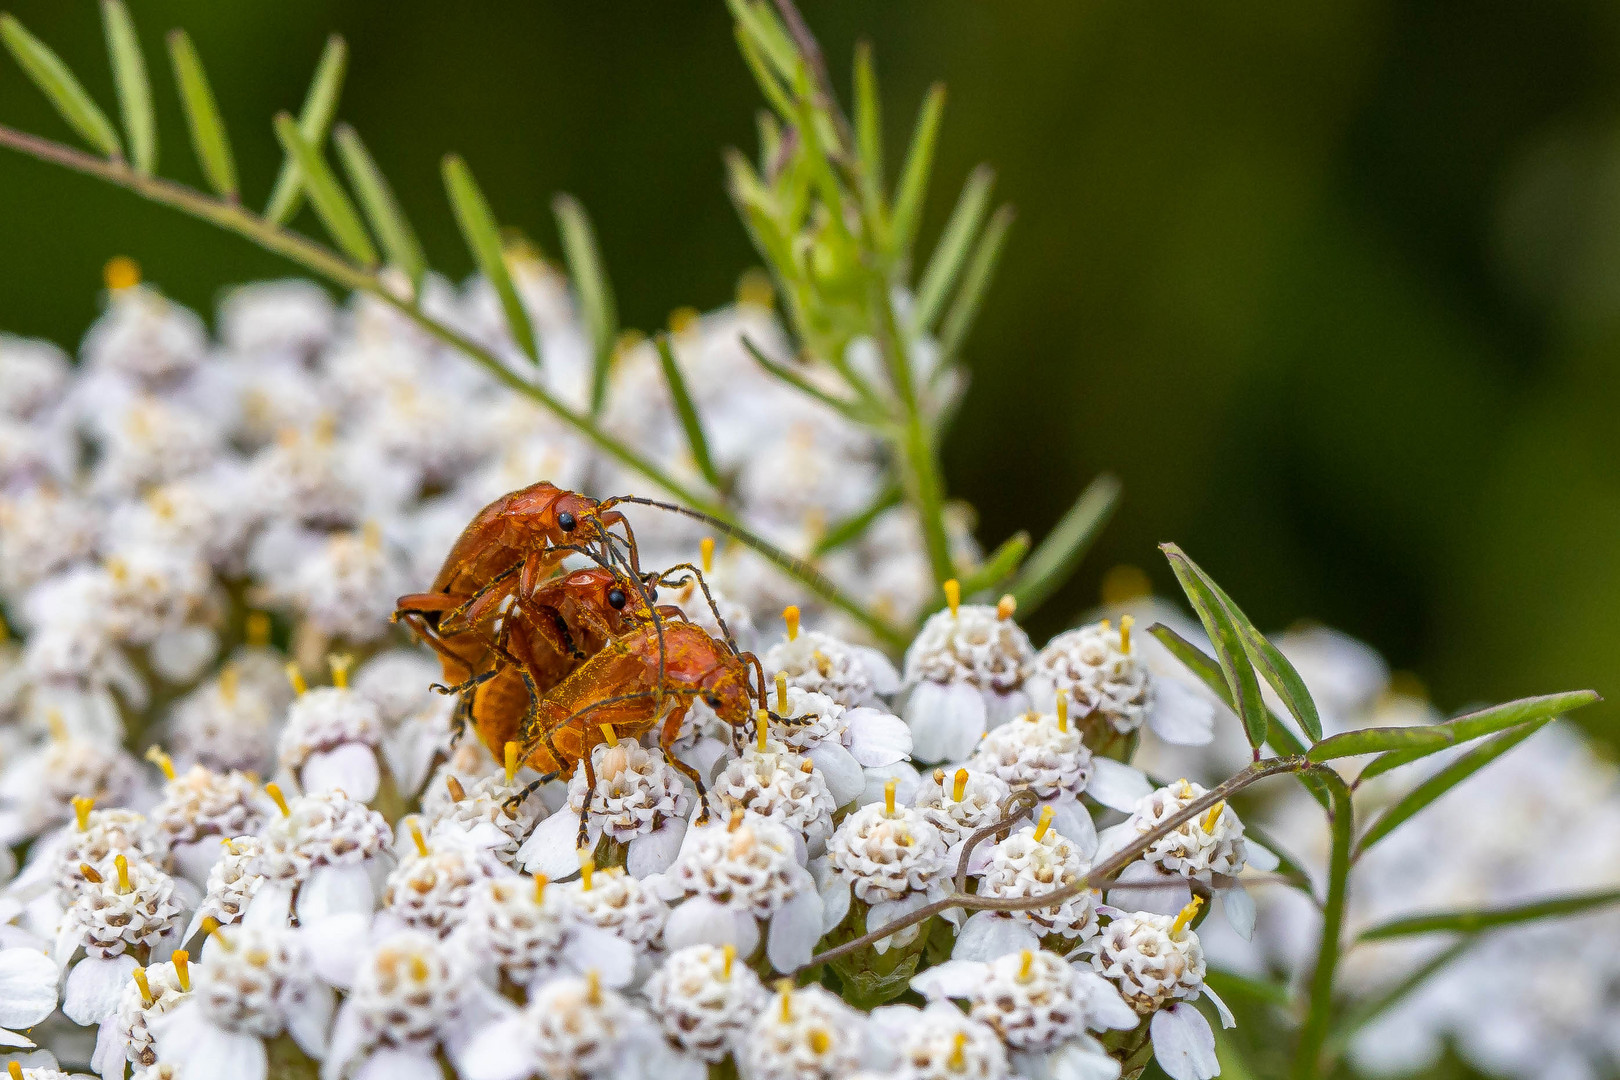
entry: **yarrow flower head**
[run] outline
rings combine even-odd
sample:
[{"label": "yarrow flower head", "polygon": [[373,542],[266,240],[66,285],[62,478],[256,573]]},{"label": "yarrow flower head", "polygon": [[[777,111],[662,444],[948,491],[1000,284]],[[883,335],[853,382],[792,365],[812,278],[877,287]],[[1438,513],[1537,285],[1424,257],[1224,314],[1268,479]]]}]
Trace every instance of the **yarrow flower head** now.
[{"label": "yarrow flower head", "polygon": [[410,830],[413,846],[401,858],[386,880],[382,899],[389,912],[407,927],[447,936],[465,916],[469,897],[482,883],[494,878],[516,875],[488,850],[451,835],[443,835],[430,844],[423,835],[419,823],[411,819]]},{"label": "yarrow flower head", "polygon": [[377,708],[371,700],[347,688],[347,658],[333,658],[334,675],[342,682],[337,686],[303,690],[302,677],[294,667],[289,669],[300,690],[291,707],[279,739],[278,756],[281,769],[296,777],[301,788],[309,793],[337,789],[364,803],[374,797],[381,779],[377,753],[384,735]]},{"label": "yarrow flower head", "polygon": [[827,694],[794,687],[783,673],[776,676],[776,692],[772,699],[773,737],[784,745],[807,756],[824,778],[836,806],[841,807],[860,797],[873,780],[886,780],[890,769],[907,761],[912,751],[912,735],[903,720],[881,708],[866,706],[847,707]]},{"label": "yarrow flower head", "polygon": [[[952,867],[946,866],[947,848],[944,838],[920,811],[894,803],[892,783],[887,801],[868,805],[847,816],[828,845],[828,862],[841,887],[831,892],[839,907],[847,906],[849,894],[867,906],[866,925],[874,930],[944,896]],[[881,952],[913,941],[921,929],[913,926],[878,941],[874,946]]]},{"label": "yarrow flower head", "polygon": [[596,783],[590,788],[586,769],[578,768],[569,783],[567,804],[539,825],[518,852],[518,860],[527,870],[557,878],[567,877],[578,867],[577,836],[580,814],[590,800],[587,847],[593,850],[601,836],[626,846],[626,859],[633,875],[644,876],[667,869],[679,849],[692,800],[679,773],[667,762],[660,750],[615,737],[614,743],[600,742],[591,750]]},{"label": "yarrow flower head", "polygon": [[1030,701],[1023,687],[1035,655],[1027,636],[1012,618],[1014,606],[1009,598],[997,606],[960,605],[956,589],[947,608],[931,616],[906,651],[903,686],[909,690],[903,716],[912,729],[915,759],[923,762],[958,761],[966,757],[985,733],[1028,709]]},{"label": "yarrow flower head", "polygon": [[756,973],[737,960],[735,946],[696,945],[671,953],[647,984],[645,991],[651,1010],[660,1019],[666,1038],[682,1050],[708,1063],[719,1062],[739,1047],[742,1037],[765,1007],[768,996]]},{"label": "yarrow flower head", "polygon": [[821,854],[833,830],[832,815],[837,805],[825,779],[812,760],[773,740],[764,741],[764,745],[750,744],[743,753],[727,762],[711,784],[711,795],[718,811],[727,817],[733,810],[740,810],[784,824],[798,834],[811,856]]},{"label": "yarrow flower head", "polygon": [[831,1080],[856,1072],[864,1055],[864,1017],[821,986],[795,988],[785,979],[777,994],[758,1015],[743,1042],[741,1064],[748,1074],[761,1080]]},{"label": "yarrow flower head", "polygon": [[[1024,899],[1050,893],[1076,884],[1090,869],[1090,864],[1079,848],[1051,826],[1055,815],[1050,808],[1043,808],[1037,825],[1020,828],[992,847],[988,862],[978,879],[977,895],[1006,899]],[[1097,893],[1089,889],[1046,908],[1014,912],[980,911],[969,917],[957,939],[952,957],[967,959],[989,959],[1025,949],[1037,949],[1045,939],[1063,952],[1088,940],[1098,932]]]}]

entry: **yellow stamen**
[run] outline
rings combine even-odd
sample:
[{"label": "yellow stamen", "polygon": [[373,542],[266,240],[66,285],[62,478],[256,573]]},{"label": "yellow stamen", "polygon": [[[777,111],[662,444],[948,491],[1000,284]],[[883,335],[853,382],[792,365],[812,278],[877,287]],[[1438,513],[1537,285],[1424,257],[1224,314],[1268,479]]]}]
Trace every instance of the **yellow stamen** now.
[{"label": "yellow stamen", "polygon": [[126,256],[119,255],[109,259],[103,266],[103,282],[110,292],[120,292],[137,286],[141,280],[141,272],[138,263]]},{"label": "yellow stamen", "polygon": [[1193,920],[1197,915],[1204,902],[1202,897],[1194,896],[1191,901],[1178,913],[1173,922],[1169,933],[1172,938],[1177,938]]},{"label": "yellow stamen", "polygon": [[756,709],[757,750],[762,753],[766,750],[769,727],[769,715],[766,709]]},{"label": "yellow stamen", "polygon": [[1005,594],[1000,599],[997,605],[997,619],[1004,621],[1010,619],[1016,611],[1017,605],[1016,598],[1010,594]]},{"label": "yellow stamen", "polygon": [[264,611],[252,611],[246,617],[244,631],[246,644],[254,648],[263,648],[268,646],[270,642],[272,626],[271,617]]},{"label": "yellow stamen", "polygon": [[1068,716],[1069,712],[1068,695],[1067,691],[1060,691],[1056,699],[1056,715],[1059,732],[1068,732]]},{"label": "yellow stamen", "polygon": [[78,829],[83,832],[87,829],[90,815],[93,809],[95,800],[91,797],[78,796],[71,799]]},{"label": "yellow stamen", "polygon": [[1123,615],[1120,619],[1120,648],[1122,653],[1129,653],[1131,648],[1131,630],[1135,620],[1131,615]]},{"label": "yellow stamen", "polygon": [[138,986],[144,1005],[149,1008],[155,1003],[155,997],[151,990],[147,973],[144,967],[137,967],[132,972],[132,977]]},{"label": "yellow stamen", "polygon": [[818,1028],[810,1032],[808,1038],[809,1045],[813,1053],[819,1056],[825,1054],[831,1046],[832,1038],[826,1030]]},{"label": "yellow stamen", "polygon": [[533,879],[534,881],[534,900],[536,904],[543,904],[545,892],[550,880],[546,874],[536,874]]},{"label": "yellow stamen", "polygon": [[205,936],[212,937],[223,942],[219,935],[221,925],[215,917],[207,916],[201,920],[200,927]]},{"label": "yellow stamen", "polygon": [[592,968],[584,972],[587,986],[587,1002],[594,1006],[599,1006],[602,1002],[602,992],[600,976],[596,969]]},{"label": "yellow stamen", "polygon": [[619,741],[616,733],[612,724],[602,724],[598,726],[604,738],[610,748],[617,746]]},{"label": "yellow stamen", "polygon": [[1150,595],[1152,591],[1152,584],[1146,573],[1134,565],[1122,564],[1110,568],[1103,576],[1101,584],[1101,600],[1104,606],[1115,606]]},{"label": "yellow stamen", "polygon": [[578,851],[581,873],[582,891],[590,891],[592,887],[595,868],[595,862],[592,850],[582,846]]},{"label": "yellow stamen", "polygon": [[781,1000],[780,1017],[783,1022],[790,1022],[792,1018],[791,1002],[794,983],[792,979],[784,977],[778,981],[777,986]]},{"label": "yellow stamen", "polygon": [[954,618],[958,615],[961,598],[960,582],[956,579],[950,579],[943,583],[943,589],[949,610]]},{"label": "yellow stamen", "polygon": [[814,771],[814,763],[809,759],[805,759],[801,764],[800,771],[806,775],[811,775]]},{"label": "yellow stamen", "polygon": [[1190,782],[1185,778],[1181,778],[1176,781],[1174,787],[1178,797],[1184,799],[1190,799],[1194,797]]},{"label": "yellow stamen", "polygon": [[730,943],[726,943],[723,947],[723,961],[722,978],[729,981],[731,977],[736,954],[736,946]]},{"label": "yellow stamen", "polygon": [[507,786],[512,785],[519,767],[519,745],[514,741],[508,741],[504,747],[504,766]]},{"label": "yellow stamen", "polygon": [[884,789],[885,807],[886,815],[893,816],[896,812],[896,794],[898,783],[898,778],[891,778],[886,781]]},{"label": "yellow stamen", "polygon": [[1225,802],[1221,801],[1212,806],[1204,816],[1200,824],[1203,831],[1207,834],[1212,834],[1225,808]]},{"label": "yellow stamen", "polygon": [[966,1067],[965,1048],[968,1041],[967,1032],[958,1030],[953,1037],[953,1049],[948,1059],[948,1067],[953,1071],[962,1072]]},{"label": "yellow stamen", "polygon": [[1037,842],[1042,841],[1045,835],[1049,831],[1056,813],[1051,806],[1043,806],[1034,833],[1034,838]]},{"label": "yellow stamen", "polygon": [[353,654],[335,654],[328,654],[327,659],[331,673],[333,685],[340,689],[346,689],[348,685],[348,676],[354,660]]},{"label": "yellow stamen", "polygon": [[732,809],[728,822],[727,829],[728,832],[736,832],[740,827],[744,821],[745,813],[744,809],[740,807],[736,807]]},{"label": "yellow stamen", "polygon": [[222,668],[218,680],[219,692],[222,699],[227,706],[234,705],[239,689],[239,671],[236,665],[232,663],[227,663]]},{"label": "yellow stamen", "polygon": [[788,678],[786,672],[780,671],[775,674],[776,702],[777,712],[786,715],[789,708],[787,692],[788,688]]},{"label": "yellow stamen", "polygon": [[790,605],[783,609],[783,615],[786,625],[787,641],[796,640],[799,632],[801,612],[797,605]]},{"label": "yellow stamen", "polygon": [[88,881],[92,883],[99,884],[103,882],[103,877],[92,867],[86,863],[81,863],[79,868],[82,876]]},{"label": "yellow stamen", "polygon": [[182,992],[191,992],[191,981],[189,975],[189,951],[181,949],[175,951],[172,955],[172,963],[176,973],[178,983]]},{"label": "yellow stamen", "polygon": [[668,318],[668,325],[672,334],[679,336],[696,329],[701,319],[700,313],[694,308],[689,306],[682,306],[671,311]]},{"label": "yellow stamen", "polygon": [[1102,631],[1106,632],[1111,629],[1111,621],[1107,618],[1100,620],[1099,624]]},{"label": "yellow stamen", "polygon": [[367,520],[363,525],[361,530],[362,542],[367,549],[373,551],[380,550],[382,545],[382,531],[379,523],[374,520]]},{"label": "yellow stamen", "polygon": [[296,694],[300,696],[307,692],[308,685],[297,663],[289,662],[284,669],[288,679]]},{"label": "yellow stamen", "polygon": [[425,858],[429,853],[429,849],[418,821],[413,818],[409,822],[409,831],[419,855]]},{"label": "yellow stamen", "polygon": [[23,1080],[23,1072],[21,1066],[17,1060],[12,1060],[7,1063],[8,1073],[10,1080]]},{"label": "yellow stamen", "polygon": [[118,893],[127,895],[133,888],[130,880],[128,859],[125,855],[120,854],[115,857],[115,863],[118,879]]},{"label": "yellow stamen", "polygon": [[429,979],[431,972],[426,959],[417,953],[410,957],[408,963],[410,975],[414,982],[423,983]]},{"label": "yellow stamen", "polygon": [[290,810],[287,800],[278,784],[272,782],[265,784],[265,791],[276,805],[284,817],[290,817]]},{"label": "yellow stamen", "polygon": [[969,771],[965,768],[959,768],[954,776],[953,795],[953,800],[959,802],[963,799],[969,779]]},{"label": "yellow stamen", "polygon": [[1021,983],[1027,983],[1032,977],[1034,954],[1032,950],[1025,949],[1021,951],[1021,957],[1020,968],[1016,979]]},{"label": "yellow stamen", "polygon": [[446,784],[449,794],[453,801],[458,802],[462,801],[466,795],[463,785],[460,782],[454,775],[446,775]]},{"label": "yellow stamen", "polygon": [[146,760],[158,766],[167,780],[172,781],[177,777],[171,756],[164,752],[160,747],[153,745],[146,752],[144,756]]},{"label": "yellow stamen", "polygon": [[703,574],[711,574],[716,543],[712,536],[704,536],[700,542],[700,563]]}]

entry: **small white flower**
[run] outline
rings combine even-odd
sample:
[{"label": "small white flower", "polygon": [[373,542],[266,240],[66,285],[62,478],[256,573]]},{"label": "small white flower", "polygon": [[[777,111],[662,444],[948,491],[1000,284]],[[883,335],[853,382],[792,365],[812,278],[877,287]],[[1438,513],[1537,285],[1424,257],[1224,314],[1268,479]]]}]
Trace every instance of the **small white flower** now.
[{"label": "small white flower", "polygon": [[873,1057],[908,1080],[1005,1080],[1009,1075],[1007,1051],[996,1030],[943,1001],[935,1001],[920,1009],[909,1005],[884,1006],[872,1011],[869,1020]]},{"label": "small white flower", "polygon": [[558,891],[567,899],[577,922],[607,931],[628,942],[642,956],[657,952],[670,910],[651,887],[617,867],[592,872],[578,881],[558,887]]},{"label": "small white flower", "polygon": [[[935,769],[922,779],[910,803],[940,832],[948,847],[947,865],[953,873],[966,841],[974,832],[1000,821],[1003,815],[1002,806],[1011,794],[1011,785],[994,774],[967,768],[953,770]],[[992,845],[982,841],[975,851],[968,872],[977,874],[986,862]]]},{"label": "small white flower", "polygon": [[224,851],[221,841],[256,832],[264,822],[270,804],[260,787],[240,772],[218,773],[199,764],[167,781],[161,801],[152,809],[152,820],[163,833],[180,871],[195,882],[203,882]]},{"label": "small white flower", "polygon": [[1056,635],[1036,656],[1030,680],[1030,691],[1036,703],[1044,705],[1056,695],[1067,695],[1069,712],[1078,720],[1095,713],[1117,734],[1126,735],[1137,731],[1146,723],[1166,742],[1195,745],[1207,744],[1213,736],[1214,707],[1205,699],[1174,686],[1167,687],[1153,677],[1131,641],[1131,616],[1123,617],[1117,629],[1107,619]]},{"label": "small white flower", "polygon": [[339,789],[360,802],[368,802],[376,793],[381,779],[377,753],[384,733],[374,702],[345,687],[335,686],[312,689],[298,695],[292,704],[278,742],[279,767],[297,777],[300,786],[306,793]]},{"label": "small white flower", "polygon": [[383,816],[337,790],[304,794],[288,802],[282,813],[272,816],[261,835],[263,849],[252,869],[266,879],[253,898],[252,911],[264,908],[268,919],[285,918],[292,906],[295,888],[299,922],[308,925],[337,914],[371,914],[392,842],[392,834]]},{"label": "small white flower", "polygon": [[12,846],[72,817],[75,799],[82,797],[110,807],[140,802],[143,785],[139,766],[123,749],[90,739],[63,737],[50,739],[38,749],[14,758],[0,775],[0,840]]},{"label": "small white flower", "polygon": [[90,809],[91,800],[77,797],[71,802],[77,815],[75,824],[62,832],[55,856],[55,880],[59,899],[63,907],[69,907],[89,884],[83,869],[86,865],[103,878],[115,873],[114,858],[122,854],[130,861],[162,866],[170,855],[167,837],[158,824],[133,811],[116,807],[99,810]]},{"label": "small white flower", "polygon": [[440,665],[418,651],[398,649],[378,654],[360,667],[353,679],[354,692],[374,702],[385,730],[382,753],[400,791],[410,794],[420,792],[436,754],[448,748],[455,698],[431,691],[430,686],[441,678]]},{"label": "small white flower", "polygon": [[175,892],[175,880],[150,863],[116,855],[109,873],[104,876],[92,868],[92,875],[81,887],[63,922],[72,932],[63,945],[63,958],[70,954],[67,944],[82,945],[92,959],[109,960],[137,948],[151,949],[168,932],[185,909]]},{"label": "small white flower", "polygon": [[900,689],[900,676],[886,656],[874,647],[851,644],[825,633],[806,630],[776,643],[760,658],[768,676],[781,672],[787,675],[788,685],[809,692],[823,694],[848,709],[881,706],[882,700]]},{"label": "small white flower", "polygon": [[487,848],[506,865],[515,866],[520,844],[535,831],[537,813],[544,809],[539,799],[525,800],[520,804],[511,801],[521,792],[521,781],[508,783],[503,773],[498,771],[467,781],[467,786],[452,772],[444,771],[444,782],[429,785],[422,795],[424,826],[430,842],[442,832],[458,835],[473,843]]},{"label": "small white flower", "polygon": [[115,1014],[102,1024],[92,1062],[103,1076],[123,1077],[126,1063],[138,1068],[156,1065],[158,1057],[149,1021],[164,1014],[186,999],[190,992],[191,982],[189,967],[183,980],[179,968],[171,964],[159,964],[136,970],[137,974],[126,983],[121,992]]},{"label": "small white flower", "polygon": [[324,289],[310,282],[296,279],[257,282],[232,289],[219,306],[219,334],[227,347],[236,352],[250,354],[253,362],[280,359],[303,360],[313,356],[329,342],[336,328],[336,314],[331,300]]},{"label": "small white flower", "polygon": [[785,986],[759,1014],[742,1043],[739,1064],[753,1080],[836,1080],[858,1070],[863,1051],[865,1018],[826,989],[813,985],[795,989]]},{"label": "small white flower", "polygon": [[[1090,869],[1090,864],[1078,847],[1051,827],[1052,814],[1044,809],[1039,824],[1019,829],[993,847],[988,864],[979,878],[977,895],[1003,899],[1021,899],[1046,894],[1078,882]],[[1009,953],[1039,948],[1041,940],[1054,936],[1065,941],[1065,947],[1087,941],[1098,933],[1097,893],[1089,889],[1050,908],[1016,912],[980,911],[969,917],[957,939],[952,958],[988,960]]]},{"label": "small white flower", "polygon": [[204,896],[183,936],[184,940],[190,940],[206,918],[211,917],[223,926],[239,922],[265,877],[257,870],[264,846],[258,836],[239,836],[222,843],[222,855],[209,871]]},{"label": "small white flower", "polygon": [[51,575],[94,554],[96,542],[96,518],[89,504],[52,486],[40,485],[21,492],[9,493],[0,502],[0,593],[16,598]]},{"label": "small white flower", "polygon": [[0,1046],[29,1048],[35,1043],[14,1029],[28,1029],[45,1020],[56,1008],[58,996],[59,968],[43,950],[25,946],[0,948]]},{"label": "small white flower", "polygon": [[591,750],[597,785],[589,789],[585,769],[577,769],[568,786],[568,803],[538,826],[517,854],[524,868],[556,878],[566,877],[578,868],[577,837],[580,812],[590,798],[587,847],[594,850],[598,839],[605,834],[611,841],[627,845],[627,865],[637,877],[666,870],[679,849],[692,800],[678,772],[668,764],[660,750],[646,748],[626,739],[613,744],[599,743]]},{"label": "small white flower", "polygon": [[1013,621],[1009,604],[1000,606],[956,605],[931,615],[906,652],[904,685],[909,689],[903,715],[912,730],[915,759],[925,762],[954,761],[965,758],[985,733],[1026,710],[1030,703],[1023,686],[1035,653],[1024,631]]},{"label": "small white flower", "polygon": [[799,834],[811,856],[820,854],[833,830],[832,815],[838,804],[828,789],[828,783],[811,758],[769,739],[763,747],[751,742],[741,756],[731,759],[714,778],[709,793],[722,819],[737,809],[779,822]]},{"label": "small white flower", "polygon": [[695,945],[672,953],[648,982],[644,991],[655,1016],[660,1020],[666,1037],[682,1050],[712,1064],[736,1050],[739,1040],[766,1005],[767,994],[757,975],[743,964],[735,961],[735,948]]},{"label": "small white flower", "polygon": [[383,896],[384,906],[407,927],[446,936],[460,923],[471,894],[489,879],[515,875],[489,851],[466,841],[443,836],[429,845],[418,830],[414,835],[419,845],[404,855],[387,878]]},{"label": "small white flower", "polygon": [[875,776],[883,775],[891,767],[908,760],[912,749],[912,734],[903,720],[878,707],[845,707],[828,695],[785,685],[785,694],[779,690],[772,703],[778,716],[791,723],[778,725],[772,733],[782,743],[808,756],[823,775],[836,804],[841,807],[858,798]]},{"label": "small white flower", "polygon": [[311,627],[330,638],[357,643],[375,642],[388,634],[395,597],[409,589],[409,579],[399,554],[389,547],[374,526],[354,532],[335,533],[297,562],[280,592]]},{"label": "small white flower", "polygon": [[[218,676],[204,683],[175,703],[170,720],[170,739],[177,761],[183,765],[197,763],[219,771],[266,772],[274,759],[277,724],[284,701],[279,691],[272,693],[260,682],[246,677],[241,666],[228,662]],[[284,687],[287,680],[277,668],[274,678]]]},{"label": "small white flower", "polygon": [[[944,896],[953,867],[946,865],[947,845],[937,829],[916,809],[890,804],[872,803],[847,816],[828,845],[828,862],[834,873],[855,898],[868,905],[865,924],[873,931]],[[908,944],[921,933],[921,925],[908,928],[874,943],[877,952]]]}]

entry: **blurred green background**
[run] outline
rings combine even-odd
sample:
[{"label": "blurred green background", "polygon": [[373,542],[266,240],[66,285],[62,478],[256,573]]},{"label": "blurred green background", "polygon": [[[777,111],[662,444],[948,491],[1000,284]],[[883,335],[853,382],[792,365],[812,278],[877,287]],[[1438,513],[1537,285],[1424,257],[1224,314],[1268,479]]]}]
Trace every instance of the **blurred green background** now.
[{"label": "blurred green background", "polygon": [[[987,544],[1025,527],[1040,535],[1098,469],[1123,476],[1126,502],[1082,574],[1045,614],[1043,630],[1096,598],[1101,572],[1120,562],[1145,567],[1163,591],[1174,588],[1152,545],[1176,538],[1268,627],[1311,616],[1366,638],[1425,681],[1442,706],[1582,685],[1614,691],[1620,619],[1620,5],[1594,0],[1499,6],[1431,0],[1225,5],[901,0],[880,5],[810,0],[805,7],[845,87],[853,41],[871,38],[884,86],[891,155],[900,151],[927,83],[943,78],[952,92],[927,228],[937,231],[968,168],[987,159],[1020,217],[969,351],[975,382],[947,454],[951,490],[977,503]],[[268,117],[297,106],[326,33],[342,31],[355,54],[340,114],[359,129],[395,183],[436,264],[459,276],[470,268],[439,189],[437,159],[448,148],[464,152],[504,219],[556,251],[548,199],[559,188],[579,195],[594,215],[626,324],[657,327],[674,306],[724,303],[752,253],[721,189],[721,146],[752,147],[756,98],[720,3],[445,4],[132,2],[161,94],[164,171],[197,182],[160,46],[161,30],[186,25],[211,71],[251,202],[265,198],[278,161]],[[128,253],[169,293],[209,315],[222,284],[284,274],[288,267],[245,243],[82,178],[8,154],[0,158],[0,328],[74,344],[94,316],[105,258]],[[111,102],[98,11],[92,0],[21,0],[10,7]],[[0,121],[61,138],[66,130],[10,64],[0,66]],[[1586,719],[1602,728],[1620,718],[1613,707]]]}]

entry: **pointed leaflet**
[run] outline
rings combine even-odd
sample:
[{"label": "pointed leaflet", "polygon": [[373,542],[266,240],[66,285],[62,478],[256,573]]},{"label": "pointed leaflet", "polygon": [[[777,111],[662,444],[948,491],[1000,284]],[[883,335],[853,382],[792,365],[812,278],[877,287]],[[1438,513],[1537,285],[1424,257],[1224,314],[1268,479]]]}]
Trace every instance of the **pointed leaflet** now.
[{"label": "pointed leaflet", "polygon": [[744,336],[742,342],[745,348],[769,374],[831,408],[858,424],[871,423],[871,417],[857,404],[831,396],[787,365],[773,360],[766,356],[752,340]]},{"label": "pointed leaflet", "polygon": [[84,141],[106,157],[117,157],[122,151],[112,124],[56,53],[32,35],[8,12],[0,15],[0,38],[31,81],[43,92],[60,115]]},{"label": "pointed leaflet", "polygon": [[[303,140],[311,146],[318,147],[324,143],[334,118],[347,66],[348,49],[343,38],[335,33],[327,41],[298,119],[298,127]],[[304,190],[297,160],[289,155],[284,161],[274,186],[264,217],[278,225],[286,224],[296,213]]]},{"label": "pointed leaflet", "polygon": [[969,175],[919,283],[913,314],[914,325],[920,333],[932,330],[973,249],[987,210],[995,179],[994,169],[982,164]]},{"label": "pointed leaflet", "polygon": [[903,499],[903,493],[897,485],[890,483],[869,506],[834,524],[822,535],[813,548],[813,556],[819,557],[845,546],[862,536],[883,513],[900,504]]},{"label": "pointed leaflet", "polygon": [[1410,752],[1426,755],[1456,744],[1454,736],[1439,726],[1402,726],[1359,729],[1338,734],[1324,739],[1312,746],[1306,755],[1310,760],[1320,762],[1340,758],[1387,751]]},{"label": "pointed leaflet", "polygon": [[996,211],[983,233],[969,263],[960,288],[941,326],[938,337],[943,361],[949,361],[957,355],[965,339],[992,278],[1008,233],[1016,214],[1010,205],[1004,205]]},{"label": "pointed leaflet", "polygon": [[319,218],[342,250],[353,260],[370,268],[377,264],[377,254],[353,204],[344,192],[317,148],[307,142],[290,114],[283,112],[274,119],[275,130],[287,154],[298,162],[302,175],[302,184]]},{"label": "pointed leaflet", "polygon": [[404,272],[417,290],[426,271],[426,260],[415,233],[398,204],[390,186],[353,128],[346,124],[338,124],[334,139],[344,171],[365,215],[389,262]]},{"label": "pointed leaflet", "polygon": [[[1450,734],[1452,743],[1461,743],[1536,719],[1563,714],[1601,699],[1594,691],[1585,690],[1520,699],[1456,717],[1432,728]],[[1392,748],[1368,764],[1357,779],[1358,783],[1419,759],[1441,747],[1432,748],[1410,747]]]},{"label": "pointed leaflet", "polygon": [[184,30],[173,30],[168,37],[171,61],[179,88],[195,152],[211,187],[222,197],[234,201],[238,194],[237,174],[225,127],[200,59],[189,37]]},{"label": "pointed leaflet", "polygon": [[505,262],[503,248],[494,217],[484,196],[463,159],[458,155],[450,154],[443,159],[442,168],[444,182],[460,230],[480,269],[497,293],[513,337],[524,353],[538,366],[540,359],[537,342],[526,311],[519,298]]},{"label": "pointed leaflet", "polygon": [[933,157],[946,96],[944,86],[937,84],[931,88],[920,112],[894,199],[891,221],[890,254],[896,256],[902,255],[911,248],[919,221],[932,167]]},{"label": "pointed leaflet", "polygon": [[1104,473],[1097,476],[1084,490],[1064,516],[1036,548],[1024,565],[1012,592],[1022,610],[1031,612],[1052,595],[1066,581],[1114,510],[1121,490],[1120,482],[1110,474]]},{"label": "pointed leaflet", "polygon": [[700,419],[676,360],[668,334],[661,333],[657,336],[656,344],[665,378],[694,459],[709,484],[716,489],[721,488],[721,480],[712,459]]},{"label": "pointed leaflet", "polygon": [[619,330],[616,304],[589,218],[581,204],[569,194],[559,194],[553,201],[553,209],[557,222],[565,259],[591,335],[595,360],[591,394],[592,413],[597,415],[603,406]]},{"label": "pointed leaflet", "polygon": [[157,164],[157,136],[150,84],[136,29],[123,0],[102,0],[103,25],[124,127],[129,142],[132,166],[142,175],[151,175]]},{"label": "pointed leaflet", "polygon": [[880,100],[869,42],[857,43],[854,68],[854,96],[853,115],[857,153],[860,169],[860,194],[865,212],[880,235],[878,245],[883,246],[881,235],[887,231],[887,215],[883,204],[884,178]]},{"label": "pointed leaflet", "polygon": [[1267,738],[1268,716],[1254,668],[1233,619],[1219,593],[1205,574],[1172,542],[1161,547],[1210,640],[1250,744],[1257,749]]},{"label": "pointed leaflet", "polygon": [[1378,924],[1361,932],[1359,941],[1371,941],[1431,932],[1454,932],[1469,933],[1543,919],[1584,913],[1595,909],[1620,903],[1620,888],[1554,898],[1505,907],[1418,914]]},{"label": "pointed leaflet", "polygon": [[1379,816],[1360,839],[1357,849],[1357,858],[1400,825],[1458,784],[1523,741],[1551,721],[1551,717],[1525,723],[1501,733],[1458,758],[1407,794]]},{"label": "pointed leaflet", "polygon": [[961,580],[961,592],[964,597],[970,597],[998,586],[1013,575],[1031,549],[1031,539],[1027,532],[1019,531],[998,546],[980,566]]}]

